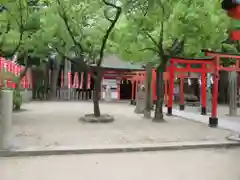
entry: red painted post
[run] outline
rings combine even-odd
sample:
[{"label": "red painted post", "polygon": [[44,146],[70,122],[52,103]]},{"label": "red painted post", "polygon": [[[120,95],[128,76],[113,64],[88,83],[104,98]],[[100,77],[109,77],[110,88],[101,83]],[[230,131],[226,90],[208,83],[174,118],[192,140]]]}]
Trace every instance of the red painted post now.
[{"label": "red painted post", "polygon": [[81,77],[80,82],[80,89],[83,90],[83,86],[84,74],[85,73],[81,72],[81,76],[80,79]]},{"label": "red painted post", "polygon": [[173,97],[174,81],[174,62],[170,59],[169,74],[169,84],[168,99],[168,110],[167,115],[170,116],[172,115],[172,109],[173,101]]},{"label": "red painted post", "polygon": [[201,113],[202,115],[206,115],[207,114],[206,107],[206,65],[204,64],[202,64],[202,70],[203,70],[201,74],[201,105],[202,105],[201,109]]},{"label": "red painted post", "polygon": [[119,77],[117,77],[117,100],[120,100],[120,90],[121,78]]},{"label": "red painted post", "polygon": [[182,74],[180,74],[180,92],[179,90],[180,94],[180,111],[184,111],[185,108],[184,103],[184,75]]},{"label": "red painted post", "polygon": [[218,87],[219,73],[218,68],[219,70],[219,58],[217,55],[214,59],[214,65],[213,80],[213,84],[212,101],[212,108],[211,117],[209,117],[209,126],[212,127],[217,127],[218,123],[217,112],[218,96]]},{"label": "red painted post", "polygon": [[165,101],[165,105],[167,108],[168,100],[168,80],[165,80],[164,83],[164,101],[165,99],[164,103]]},{"label": "red painted post", "polygon": [[134,82],[135,81],[131,80],[131,85],[132,87],[131,91],[132,89],[131,94],[131,104],[133,104],[134,98]]}]

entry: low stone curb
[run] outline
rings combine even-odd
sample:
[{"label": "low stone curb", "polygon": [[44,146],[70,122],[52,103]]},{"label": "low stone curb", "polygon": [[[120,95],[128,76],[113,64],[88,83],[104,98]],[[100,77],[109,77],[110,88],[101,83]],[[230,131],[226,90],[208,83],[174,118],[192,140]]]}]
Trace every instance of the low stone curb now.
[{"label": "low stone curb", "polygon": [[240,135],[233,135],[228,137],[227,138],[227,139],[232,141],[236,141],[240,143]]},{"label": "low stone curb", "polygon": [[0,157],[16,157],[37,156],[41,156],[60,155],[64,155],[85,154],[97,154],[116,153],[137,152],[163,151],[185,150],[198,149],[204,149],[225,148],[229,148],[240,147],[240,143],[238,142],[203,142],[197,143],[199,142],[191,143],[182,143],[178,142],[180,143],[173,143],[158,145],[142,145],[138,146],[134,145],[132,148],[130,145],[126,146],[99,148],[68,148],[60,147],[53,149],[49,149],[39,150],[35,149],[31,150],[0,150]]}]

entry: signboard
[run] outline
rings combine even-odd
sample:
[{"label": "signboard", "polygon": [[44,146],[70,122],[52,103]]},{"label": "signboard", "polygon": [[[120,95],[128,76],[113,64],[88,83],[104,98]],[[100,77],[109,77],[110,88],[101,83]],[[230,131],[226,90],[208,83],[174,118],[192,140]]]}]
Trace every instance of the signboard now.
[{"label": "signboard", "polygon": [[117,80],[115,79],[103,79],[102,84],[104,86],[108,86],[112,88],[116,88],[117,86]]}]

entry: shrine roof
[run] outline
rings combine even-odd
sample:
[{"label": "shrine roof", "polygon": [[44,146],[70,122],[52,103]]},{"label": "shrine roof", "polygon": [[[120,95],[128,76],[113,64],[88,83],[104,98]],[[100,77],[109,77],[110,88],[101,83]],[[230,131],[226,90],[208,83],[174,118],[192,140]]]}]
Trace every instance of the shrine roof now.
[{"label": "shrine roof", "polygon": [[202,52],[211,54],[215,56],[223,57],[228,58],[238,58],[239,59],[240,58],[240,54],[236,53],[221,52],[215,51],[204,49],[202,49]]},{"label": "shrine roof", "polygon": [[188,58],[182,57],[170,57],[173,59],[186,60],[196,60],[209,61],[213,60],[213,58],[211,57],[204,57],[192,58],[186,57]]},{"label": "shrine roof", "polygon": [[122,60],[118,57],[115,55],[106,55],[103,59],[103,61],[101,67],[105,68],[118,69],[135,70],[142,70],[145,69],[141,66],[143,65],[137,64],[133,64],[129,62]]}]

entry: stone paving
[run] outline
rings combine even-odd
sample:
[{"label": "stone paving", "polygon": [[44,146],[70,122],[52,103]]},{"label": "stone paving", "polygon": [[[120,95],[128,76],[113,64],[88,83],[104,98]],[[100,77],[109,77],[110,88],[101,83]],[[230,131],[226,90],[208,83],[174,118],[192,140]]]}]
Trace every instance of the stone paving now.
[{"label": "stone paving", "polygon": [[214,128],[210,128],[205,124],[193,122],[177,117],[166,117],[166,122],[162,123],[156,123],[142,117],[144,115],[138,115],[133,112],[135,107],[125,103],[101,103],[100,106],[102,113],[108,113],[114,116],[116,120],[112,123],[106,124],[91,124],[80,122],[77,120],[85,114],[94,112],[92,102],[31,102],[23,106],[24,111],[13,114],[13,135],[12,139],[13,145],[13,149],[22,149],[30,147],[35,147],[40,149],[64,146],[68,146],[72,147],[76,146],[87,147],[91,147],[103,145],[113,145],[150,144],[155,144],[173,142],[183,142],[226,141],[226,137],[232,135],[232,131]]},{"label": "stone paving", "polygon": [[57,156],[9,158],[0,158],[0,170],[1,180],[74,180],[146,180],[240,180],[240,174],[239,168],[240,164],[240,148],[234,149],[222,149],[218,150],[214,149],[202,150],[166,151],[142,153],[123,153],[119,154],[77,155]]},{"label": "stone paving", "polygon": [[[218,105],[218,119],[219,127],[222,128],[237,132],[239,135],[240,131],[240,118],[239,107],[238,110],[238,116],[232,117],[231,118],[228,114],[228,107],[223,105]],[[208,115],[204,116],[200,115],[200,108],[198,107],[187,106],[185,107],[185,111],[180,111],[177,105],[175,105],[173,110],[173,114],[178,116],[184,118],[190,119],[195,121],[204,123],[208,124],[208,120],[211,114],[212,113],[208,113]],[[164,108],[164,111],[167,112],[167,110],[168,109]]]},{"label": "stone paving", "polygon": [[[234,116],[232,117],[228,115],[229,113],[229,107],[226,105],[218,105],[217,112],[219,118],[228,119],[228,120],[235,121],[240,123],[240,108],[238,108],[237,112],[237,116]],[[186,106],[185,107],[186,112],[191,112],[196,113],[200,115],[200,107]],[[175,105],[175,109],[179,109],[178,105]],[[208,115],[211,115],[211,113],[208,113]]]}]

